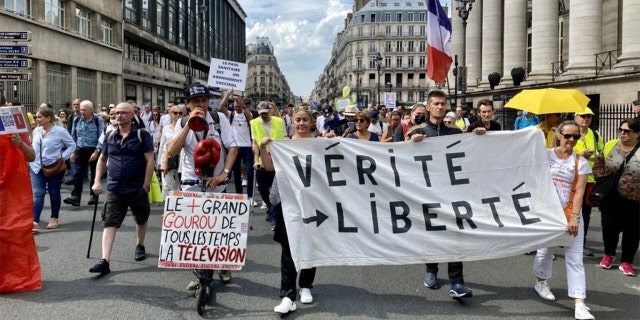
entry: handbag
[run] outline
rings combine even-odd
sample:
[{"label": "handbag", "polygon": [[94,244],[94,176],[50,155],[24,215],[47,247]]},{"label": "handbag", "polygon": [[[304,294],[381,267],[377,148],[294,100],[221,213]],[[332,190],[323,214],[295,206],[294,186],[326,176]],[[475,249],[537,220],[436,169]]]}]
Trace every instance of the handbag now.
[{"label": "handbag", "polygon": [[44,176],[48,178],[56,176],[66,172],[67,168],[66,164],[62,157],[58,157],[52,164],[46,165],[42,164],[42,154],[43,142],[43,138],[41,135],[40,152],[40,162],[42,166],[42,171]]},{"label": "handbag", "polygon": [[616,173],[601,177],[597,178],[593,190],[590,194],[588,200],[595,206],[599,207],[603,205],[610,196],[614,194],[617,190],[618,182],[622,174],[623,169],[625,164],[629,162],[635,153],[638,148],[640,144],[636,144],[634,148],[627,156],[625,162],[621,164]]},{"label": "handbag", "polygon": [[579,174],[578,169],[579,161],[579,157],[577,154],[575,157],[574,176],[571,187],[571,189],[568,201],[566,205],[563,210],[568,223],[570,220],[571,216],[573,212],[573,201],[576,190],[577,183]]}]

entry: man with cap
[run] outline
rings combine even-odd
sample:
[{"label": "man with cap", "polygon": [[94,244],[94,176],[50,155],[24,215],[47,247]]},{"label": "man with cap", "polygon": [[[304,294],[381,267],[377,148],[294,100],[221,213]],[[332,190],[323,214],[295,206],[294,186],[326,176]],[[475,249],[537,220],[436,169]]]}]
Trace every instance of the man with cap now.
[{"label": "man with cap", "polygon": [[379,141],[381,141],[382,135],[384,128],[384,126],[382,122],[379,118],[379,112],[374,110],[375,111],[371,111],[370,116],[370,124],[367,130],[372,133],[378,135]]},{"label": "man with cap", "polygon": [[[586,107],[584,111],[575,113],[574,119],[578,125],[580,129],[581,138],[575,143],[574,150],[577,154],[582,156],[587,159],[590,167],[592,168],[599,153],[603,151],[604,147],[604,142],[602,136],[597,132],[589,128],[591,124],[593,116],[595,115],[589,107]],[[586,245],[586,238],[590,220],[590,216],[592,209],[592,205],[588,200],[588,196],[583,197],[582,212],[584,231],[584,240]],[[595,184],[595,180],[593,174],[589,174],[584,195],[589,195]],[[586,256],[593,256],[593,252],[585,247],[582,253]]]},{"label": "man with cap", "polygon": [[[218,112],[219,123],[215,123],[214,119],[208,111],[210,95],[209,88],[196,81],[185,90],[185,100],[190,112],[189,117],[201,117],[205,119],[208,125],[203,131],[196,132],[190,129],[188,123],[182,128],[182,121],[178,121],[175,125],[176,133],[168,143],[166,151],[168,157],[178,155],[184,148],[184,156],[182,172],[181,190],[186,191],[202,191],[195,171],[194,150],[199,141],[206,139],[215,139],[221,147],[219,160],[213,171],[212,177],[209,177],[206,183],[207,191],[220,193],[225,192],[226,187],[225,182],[229,177],[232,167],[237,155],[238,149],[227,117],[223,113]],[[229,270],[220,270],[219,275],[222,282],[228,282],[232,278]],[[194,279],[187,287],[188,291],[195,289],[199,283],[198,279]],[[201,270],[208,273],[209,278],[213,276],[212,270]]]},{"label": "man with cap", "polygon": [[256,171],[256,178],[258,185],[258,189],[263,200],[267,207],[267,218],[271,224],[271,230],[275,230],[275,217],[272,213],[272,207],[269,198],[269,190],[275,177],[275,172],[264,170],[260,153],[260,144],[263,138],[269,137],[273,140],[285,139],[285,130],[283,118],[278,117],[272,117],[270,113],[269,104],[267,101],[260,101],[257,106],[259,117],[250,121],[252,141],[252,146],[254,158],[253,167]]},{"label": "man with cap", "polygon": [[635,119],[640,120],[640,100],[636,100],[632,102],[633,106],[633,111],[636,116]]},{"label": "man with cap", "polygon": [[560,113],[553,113],[549,114],[541,114],[540,117],[541,121],[538,125],[534,126],[543,132],[545,139],[545,144],[548,149],[552,148],[553,140],[555,133],[555,129],[560,123],[562,119]]},{"label": "man with cap", "polygon": [[343,113],[344,117],[343,121],[338,124],[337,129],[332,130],[335,132],[336,136],[340,136],[345,137],[350,133],[356,132],[355,125],[355,116],[358,111],[357,107],[354,105],[350,105],[345,108]]}]

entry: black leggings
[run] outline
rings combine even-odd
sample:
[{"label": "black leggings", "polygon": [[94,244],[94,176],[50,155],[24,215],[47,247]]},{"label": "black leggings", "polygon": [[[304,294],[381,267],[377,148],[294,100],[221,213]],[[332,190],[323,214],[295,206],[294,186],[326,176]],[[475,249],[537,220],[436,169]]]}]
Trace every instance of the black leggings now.
[{"label": "black leggings", "polygon": [[620,233],[622,233],[621,252],[622,252],[620,261],[633,264],[634,258],[639,246],[640,224],[640,201],[635,201],[627,199],[621,196],[616,192],[615,196],[600,208],[602,215],[602,232],[605,254],[615,256]]}]

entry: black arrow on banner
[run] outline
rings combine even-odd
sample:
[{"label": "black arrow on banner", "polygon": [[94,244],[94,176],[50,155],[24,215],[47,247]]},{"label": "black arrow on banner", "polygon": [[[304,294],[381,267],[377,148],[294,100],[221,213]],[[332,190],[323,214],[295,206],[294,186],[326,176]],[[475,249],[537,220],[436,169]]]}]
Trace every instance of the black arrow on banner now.
[{"label": "black arrow on banner", "polygon": [[304,224],[309,224],[313,222],[317,222],[316,227],[319,227],[327,218],[328,220],[328,216],[318,210],[316,210],[316,216],[311,217],[307,218],[303,218],[302,220]]}]

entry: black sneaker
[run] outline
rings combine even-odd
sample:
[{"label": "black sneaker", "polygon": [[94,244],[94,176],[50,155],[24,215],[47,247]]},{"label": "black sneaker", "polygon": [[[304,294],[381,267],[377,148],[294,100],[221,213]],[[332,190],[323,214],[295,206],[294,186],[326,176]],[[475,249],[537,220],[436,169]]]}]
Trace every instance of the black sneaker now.
[{"label": "black sneaker", "polygon": [[75,196],[71,196],[71,197],[66,198],[62,201],[66,204],[67,204],[74,206],[80,206],[80,198]]},{"label": "black sneaker", "polygon": [[146,257],[145,248],[143,245],[137,244],[135,250],[135,261],[140,261],[145,259]]},{"label": "black sneaker", "polygon": [[103,275],[106,274],[110,273],[110,271],[109,262],[104,259],[101,259],[100,262],[95,265],[91,268],[90,268],[89,272],[94,273],[99,273]]},{"label": "black sneaker", "polygon": [[90,200],[88,201],[88,205],[95,205],[97,203],[98,199],[96,196],[91,196]]},{"label": "black sneaker", "polygon": [[72,178],[71,180],[65,181],[64,184],[65,185],[69,186],[74,184],[74,182]]}]

